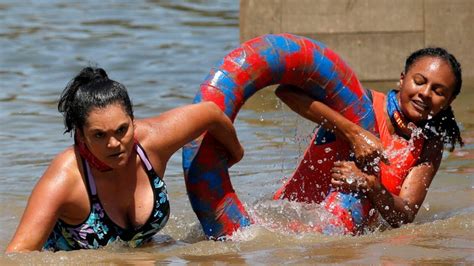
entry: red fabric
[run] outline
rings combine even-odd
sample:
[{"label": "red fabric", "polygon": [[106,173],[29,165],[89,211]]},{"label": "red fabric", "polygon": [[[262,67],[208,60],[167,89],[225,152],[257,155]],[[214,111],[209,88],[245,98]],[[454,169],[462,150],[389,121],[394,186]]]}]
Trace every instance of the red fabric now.
[{"label": "red fabric", "polygon": [[113,169],[101,161],[94,155],[92,153],[85,144],[82,140],[80,140],[76,132],[75,137],[75,145],[77,148],[80,154],[89,164],[89,165],[98,170],[102,172],[109,171]]},{"label": "red fabric", "polygon": [[[331,184],[331,178],[330,173],[335,161],[347,159],[349,156],[349,145],[345,142],[337,139],[327,144],[317,145],[312,144],[307,148],[301,161],[293,175],[274,195],[274,199],[278,199],[285,198],[291,201],[314,203],[319,203],[323,201],[329,192]],[[310,142],[314,143],[316,136]]]},{"label": "red fabric", "polygon": [[[406,140],[401,137],[395,137],[388,132],[387,121],[385,114],[386,102],[386,95],[380,92],[372,91],[374,108],[376,116],[377,124],[381,140],[386,152],[389,157],[390,165],[380,163],[381,173],[381,177],[382,183],[392,194],[399,195],[401,188],[401,186],[411,168],[415,166],[423,148],[424,140],[423,136],[415,137],[410,140]],[[413,144],[410,143],[412,140]]]}]

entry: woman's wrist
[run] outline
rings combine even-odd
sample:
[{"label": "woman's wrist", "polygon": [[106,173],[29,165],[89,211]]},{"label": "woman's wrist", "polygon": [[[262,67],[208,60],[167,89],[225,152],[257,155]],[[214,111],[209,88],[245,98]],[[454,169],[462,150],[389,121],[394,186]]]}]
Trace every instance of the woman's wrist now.
[{"label": "woman's wrist", "polygon": [[383,192],[385,189],[383,185],[380,181],[380,179],[373,175],[371,175],[365,174],[367,175],[368,185],[368,191],[369,196],[376,196]]},{"label": "woman's wrist", "polygon": [[342,137],[352,145],[356,140],[357,137],[360,133],[360,127],[357,125],[351,122],[348,122],[343,126],[339,128],[339,131]]}]

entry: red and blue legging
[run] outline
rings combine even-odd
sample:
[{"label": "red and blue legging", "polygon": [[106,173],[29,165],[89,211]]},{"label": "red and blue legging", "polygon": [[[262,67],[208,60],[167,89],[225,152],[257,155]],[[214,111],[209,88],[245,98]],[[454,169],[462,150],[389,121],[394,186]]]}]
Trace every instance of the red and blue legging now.
[{"label": "red and blue legging", "polygon": [[[247,41],[224,57],[222,61],[209,72],[193,102],[214,101],[233,121],[244,102],[260,89],[275,84],[284,84],[293,85],[303,90],[316,99],[336,110],[350,120],[376,135],[374,111],[370,100],[355,74],[338,55],[319,42],[304,37],[288,34],[279,34],[275,35],[266,35]],[[230,181],[226,153],[208,133],[186,145],[183,149],[183,166],[187,191],[192,206],[207,236],[213,238],[217,238],[232,234],[237,229],[250,224],[251,220],[234,190]],[[328,187],[324,188],[318,187],[314,183],[314,188],[306,191],[317,192],[322,198],[305,199],[303,194],[299,195],[298,183],[286,184],[275,197],[299,201],[316,202],[323,200],[330,203],[330,210],[337,215],[341,215],[341,219],[349,231],[362,226],[366,219],[367,205],[358,195],[327,191]],[[313,141],[319,141],[318,145],[313,144],[306,150],[305,158],[319,152],[320,145],[328,145],[332,136],[328,132],[320,131]],[[308,173],[310,165],[302,162],[295,173]],[[337,155],[348,159],[348,152]],[[345,145],[335,140],[334,145]],[[320,183],[328,182],[321,176]],[[295,185],[295,189],[290,189],[290,185]],[[320,142],[327,137],[326,143]]]}]

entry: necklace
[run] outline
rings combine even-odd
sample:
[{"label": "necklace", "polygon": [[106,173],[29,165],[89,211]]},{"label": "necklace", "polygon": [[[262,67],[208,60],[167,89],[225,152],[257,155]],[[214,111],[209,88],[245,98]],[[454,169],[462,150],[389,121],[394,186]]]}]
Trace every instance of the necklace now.
[{"label": "necklace", "polygon": [[387,110],[388,114],[397,134],[405,138],[405,139],[409,139],[411,134],[411,130],[406,119],[403,114],[401,110],[399,101],[398,101],[396,96],[398,92],[399,91],[393,90],[392,90],[388,93],[387,98]]}]

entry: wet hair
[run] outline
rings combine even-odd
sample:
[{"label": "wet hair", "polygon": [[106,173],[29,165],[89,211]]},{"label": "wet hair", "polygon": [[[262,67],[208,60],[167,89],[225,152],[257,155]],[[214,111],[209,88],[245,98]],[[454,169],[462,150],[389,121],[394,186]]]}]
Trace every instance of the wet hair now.
[{"label": "wet hair", "polygon": [[127,90],[124,85],[108,78],[107,74],[103,68],[86,67],[81,70],[66,86],[61,95],[58,104],[58,111],[63,114],[65,129],[65,133],[75,130],[82,130],[89,113],[92,108],[104,108],[111,104],[120,103],[128,115],[133,119],[133,109],[131,101],[128,95]]},{"label": "wet hair", "polygon": [[[456,119],[450,105],[442,110],[435,116],[431,119],[429,119],[425,127],[430,134],[435,134],[442,137],[444,144],[451,144],[450,151],[454,150],[456,143],[459,143],[460,147],[464,145]],[[455,77],[455,83],[452,97],[456,97],[460,93],[462,85],[462,75],[461,66],[457,59],[445,49],[438,47],[428,47],[415,51],[407,58],[405,63],[404,72],[407,73],[413,65],[420,59],[426,57],[434,57],[439,58],[448,63]]]}]

